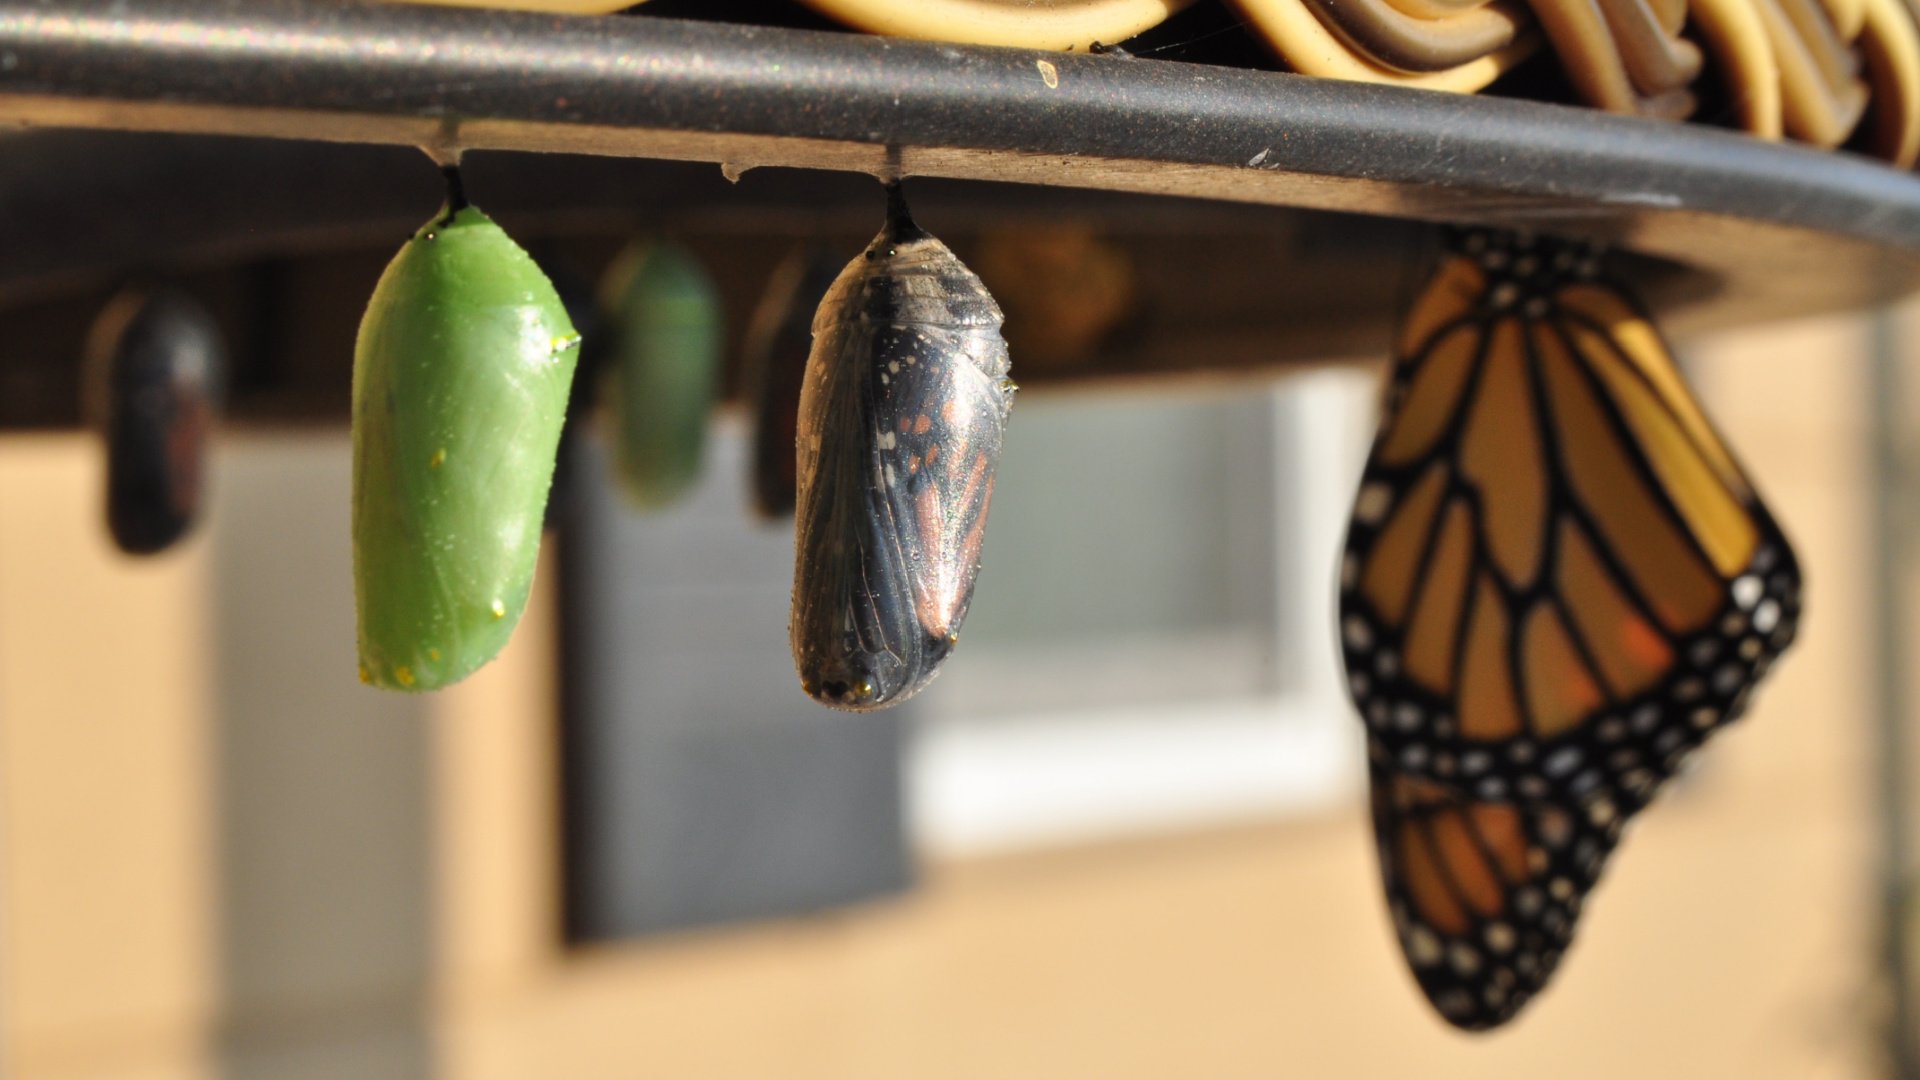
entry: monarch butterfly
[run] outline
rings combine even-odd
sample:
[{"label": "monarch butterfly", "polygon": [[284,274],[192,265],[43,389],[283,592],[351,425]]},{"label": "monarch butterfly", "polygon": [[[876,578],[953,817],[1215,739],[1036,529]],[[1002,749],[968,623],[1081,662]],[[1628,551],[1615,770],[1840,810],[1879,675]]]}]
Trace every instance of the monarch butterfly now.
[{"label": "monarch butterfly", "polygon": [[752,409],[751,488],[755,510],[768,520],[793,514],[797,482],[796,444],[799,400],[811,347],[813,314],[840,271],[839,263],[821,251],[797,251],[777,269],[749,327],[744,352],[746,395]]},{"label": "monarch butterfly", "polygon": [[618,257],[604,279],[601,306],[610,331],[608,366],[602,390],[613,421],[616,471],[631,502],[640,508],[658,508],[678,500],[698,479],[707,429],[721,371],[723,335],[718,295],[708,275],[687,251],[667,242],[638,242]]},{"label": "monarch butterfly", "polygon": [[1421,989],[1447,1021],[1470,1031],[1491,1028],[1511,1019],[1551,977],[1572,937],[1579,911],[1624,826],[1624,814],[1606,795],[1579,806],[1479,801],[1452,788],[1395,773],[1377,747],[1371,768],[1374,827],[1391,914],[1404,954]]},{"label": "monarch butterfly", "polygon": [[915,225],[897,184],[890,187],[888,222],[866,251],[843,270],[819,307],[799,411],[795,578],[790,640],[803,690],[823,704],[860,712],[898,703],[924,687],[954,647],[972,596],[993,482],[1013,393],[1000,309],[976,276],[942,243]]},{"label": "monarch butterfly", "polygon": [[206,445],[223,390],[226,361],[224,343],[213,317],[192,297],[174,288],[130,290],[115,297],[96,320],[87,340],[88,411],[106,444],[107,522],[116,545],[127,554],[154,554],[168,549],[192,526],[200,507]]},{"label": "monarch butterfly", "polygon": [[1752,688],[1795,635],[1801,584],[1792,548],[1688,390],[1648,317],[1624,287],[1601,276],[1596,251],[1576,244],[1473,230],[1462,235],[1413,308],[1399,337],[1385,418],[1361,483],[1341,569],[1341,634],[1350,692],[1369,730],[1375,821],[1389,903],[1416,979],[1445,1018],[1468,1029],[1503,1023],[1544,983],[1572,935],[1574,920],[1625,820],[1642,808],[1694,747],[1743,711]]},{"label": "monarch butterfly", "polygon": [[487,662],[503,647],[523,611],[531,584],[557,445],[580,342],[552,285],[530,257],[461,193],[457,173],[450,171],[448,204],[404,245],[379,280],[359,329],[353,377],[353,538],[361,678],[386,689],[427,690],[454,683]]},{"label": "monarch butterfly", "polygon": [[1595,252],[1575,245],[1469,231],[1420,297],[1400,335],[1388,409],[1357,496],[1341,571],[1341,632],[1350,692],[1372,734],[1400,772],[1462,787],[1487,800],[1553,798],[1567,804],[1605,789],[1637,808],[1707,735],[1743,712],[1751,688],[1794,637],[1801,582],[1792,548],[1686,387],[1654,327],[1626,289],[1599,276]]}]

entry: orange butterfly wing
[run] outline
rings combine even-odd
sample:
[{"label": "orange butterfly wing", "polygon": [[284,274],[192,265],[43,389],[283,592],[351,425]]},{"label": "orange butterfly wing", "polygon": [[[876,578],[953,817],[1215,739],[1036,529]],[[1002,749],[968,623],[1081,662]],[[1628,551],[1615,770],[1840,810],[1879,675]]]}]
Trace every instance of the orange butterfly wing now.
[{"label": "orange butterfly wing", "polygon": [[1341,636],[1350,692],[1369,730],[1374,822],[1389,905],[1409,965],[1422,990],[1449,1023],[1475,1030],[1507,1022],[1549,979],[1572,937],[1578,915],[1623,827],[1699,743],[1743,711],[1750,691],[1796,633],[1801,581],[1791,546],[1696,402],[1646,315],[1624,289],[1599,278],[1591,253],[1573,245],[1470,232],[1418,300],[1400,336],[1386,414],[1357,498],[1341,570]]},{"label": "orange butterfly wing", "polygon": [[1577,809],[1552,805],[1477,801],[1448,787],[1400,775],[1376,760],[1372,766],[1373,819],[1389,907],[1408,965],[1423,992],[1448,1022],[1472,1031],[1507,1022],[1549,980],[1571,940],[1576,919],[1623,827],[1625,815],[1607,796],[1596,796]]},{"label": "orange butterfly wing", "polygon": [[1801,582],[1792,548],[1687,389],[1657,332],[1625,290],[1598,278],[1590,255],[1569,245],[1481,237],[1478,248],[1447,260],[1418,301],[1400,338],[1388,409],[1358,494],[1342,566],[1341,633],[1350,691],[1372,735],[1399,772],[1461,787],[1482,799],[1577,801],[1603,792],[1636,809],[1701,741],[1744,709],[1749,691],[1795,635]]}]

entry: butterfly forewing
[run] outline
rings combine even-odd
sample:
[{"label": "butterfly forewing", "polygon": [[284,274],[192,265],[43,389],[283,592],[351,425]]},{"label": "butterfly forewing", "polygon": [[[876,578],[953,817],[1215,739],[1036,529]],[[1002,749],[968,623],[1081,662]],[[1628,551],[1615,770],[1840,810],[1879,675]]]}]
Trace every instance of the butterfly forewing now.
[{"label": "butterfly forewing", "polygon": [[1384,422],[1358,494],[1342,566],[1341,635],[1350,691],[1374,739],[1401,773],[1448,783],[1485,800],[1579,800],[1604,790],[1629,808],[1641,805],[1709,733],[1741,713],[1751,689],[1794,634],[1801,599],[1793,550],[1692,397],[1650,321],[1624,288],[1598,277],[1592,255],[1571,245],[1484,236],[1443,264],[1403,328]]},{"label": "butterfly forewing", "polygon": [[944,245],[914,225],[897,199],[888,228],[838,278],[821,304],[799,410],[793,651],[804,690],[817,700],[839,708],[870,709],[897,703],[924,687],[953,648],[971,599],[996,466],[1013,392],[999,309],[979,281]]}]

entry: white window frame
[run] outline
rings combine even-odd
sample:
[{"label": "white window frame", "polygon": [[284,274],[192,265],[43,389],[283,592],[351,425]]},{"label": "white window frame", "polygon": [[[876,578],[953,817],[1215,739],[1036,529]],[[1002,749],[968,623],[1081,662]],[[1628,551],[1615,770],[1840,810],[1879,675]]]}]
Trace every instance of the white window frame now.
[{"label": "white window frame", "polygon": [[1339,549],[1376,417],[1377,377],[1372,368],[1328,368],[1292,376],[1272,393],[1274,535],[1297,541],[1277,544],[1272,617],[1279,690],[1175,706],[1160,702],[1138,708],[1057,709],[976,716],[922,715],[907,767],[911,829],[920,849],[936,856],[977,855],[1321,812],[1358,797],[1364,785],[1362,738],[1341,684],[1334,628]]}]

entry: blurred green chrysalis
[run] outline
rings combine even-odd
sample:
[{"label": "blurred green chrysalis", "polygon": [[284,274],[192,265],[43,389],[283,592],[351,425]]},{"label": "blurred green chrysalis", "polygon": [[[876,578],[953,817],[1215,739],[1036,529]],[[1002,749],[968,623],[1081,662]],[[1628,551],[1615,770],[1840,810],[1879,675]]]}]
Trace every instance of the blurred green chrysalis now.
[{"label": "blurred green chrysalis", "polygon": [[612,420],[617,475],[631,503],[647,509],[668,505],[686,493],[699,476],[708,423],[719,384],[724,336],[718,297],[710,278],[688,252],[670,242],[637,242],[614,261],[603,283],[602,304],[611,325],[604,399]]},{"label": "blurred green chrysalis", "polygon": [[361,680],[386,689],[429,690],[457,682],[493,658],[511,635],[529,596],[558,441],[580,342],[553,287],[528,254],[460,194],[457,174],[449,170],[449,204],[410,239],[382,274],[359,329],[353,380],[353,535]]}]

